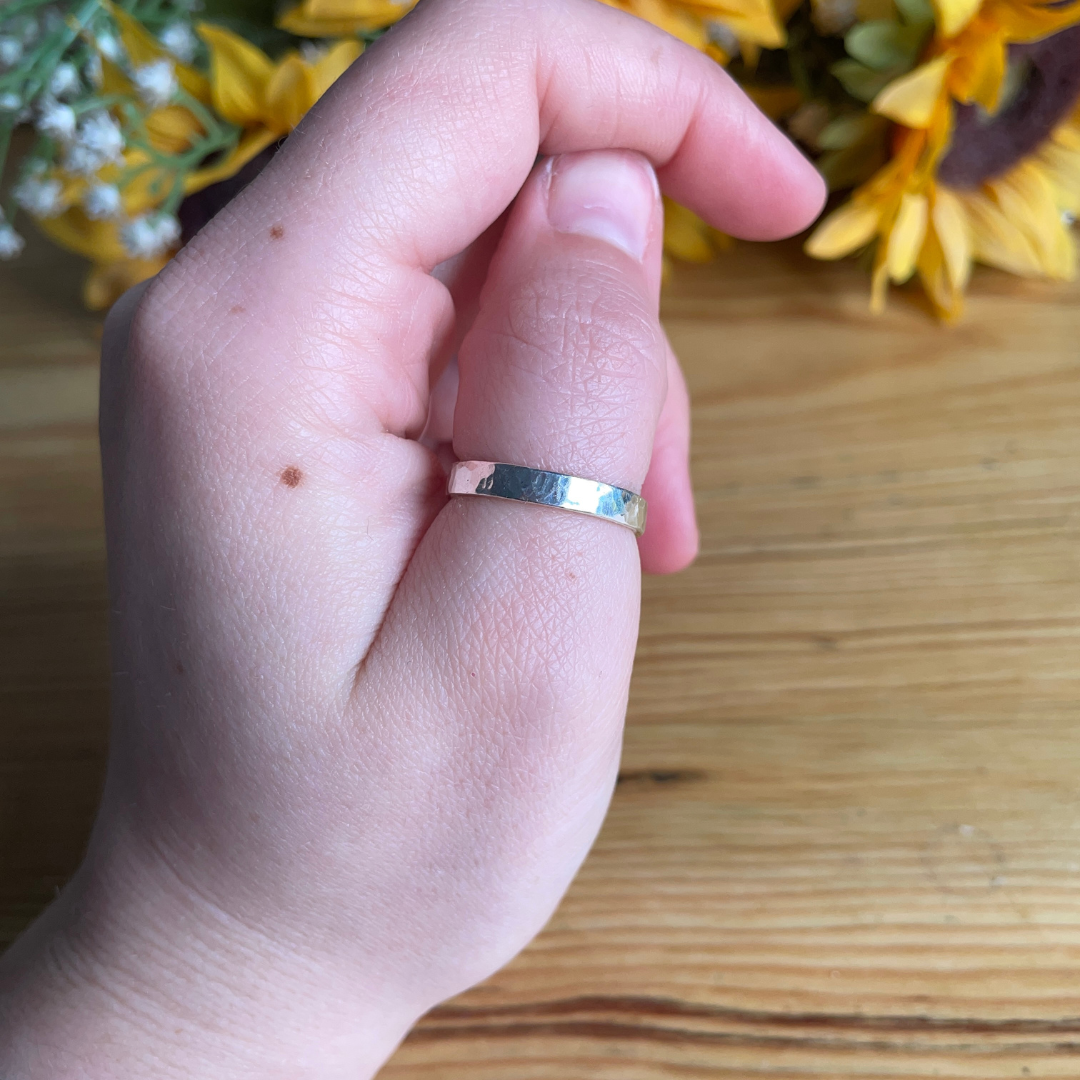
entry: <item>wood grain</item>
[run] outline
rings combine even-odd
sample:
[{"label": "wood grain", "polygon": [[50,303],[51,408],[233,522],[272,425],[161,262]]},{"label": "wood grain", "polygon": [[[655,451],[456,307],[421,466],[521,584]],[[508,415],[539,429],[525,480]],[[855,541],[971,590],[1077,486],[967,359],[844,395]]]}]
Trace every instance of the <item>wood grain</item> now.
[{"label": "wood grain", "polygon": [[[977,274],[966,321],[951,330],[935,325],[914,293],[900,293],[882,319],[866,314],[866,282],[854,266],[811,265],[792,244],[741,248],[709,268],[680,268],[665,300],[665,323],[686,368],[694,400],[694,467],[703,535],[702,557],[687,574],[648,581],[621,780],[601,839],[549,927],[506,971],[424,1019],[382,1074],[389,1080],[663,1080],[682,1078],[1080,1077],[1080,308],[1080,289]],[[0,275],[0,856],[0,931],[10,938],[74,867],[87,831],[103,765],[106,708],[103,563],[94,426],[95,322],[77,309],[77,268],[42,248]]]}]

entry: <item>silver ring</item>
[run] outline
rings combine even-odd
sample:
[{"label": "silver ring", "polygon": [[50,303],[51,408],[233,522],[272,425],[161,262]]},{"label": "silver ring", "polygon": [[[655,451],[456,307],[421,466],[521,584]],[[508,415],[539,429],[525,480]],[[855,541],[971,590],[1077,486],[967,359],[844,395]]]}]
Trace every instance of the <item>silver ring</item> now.
[{"label": "silver ring", "polygon": [[628,527],[639,537],[645,529],[647,504],[641,496],[631,491],[603,483],[565,474],[504,463],[477,461],[465,461],[454,464],[450,473],[448,489],[450,495],[480,495],[556,508],[596,517]]}]

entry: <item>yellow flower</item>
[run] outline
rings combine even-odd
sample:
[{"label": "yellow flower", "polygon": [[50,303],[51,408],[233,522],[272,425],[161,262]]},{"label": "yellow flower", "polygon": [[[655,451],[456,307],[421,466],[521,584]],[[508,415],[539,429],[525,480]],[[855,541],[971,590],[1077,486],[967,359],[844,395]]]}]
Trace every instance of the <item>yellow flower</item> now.
[{"label": "yellow flower", "polygon": [[711,260],[718,251],[728,249],[733,242],[729,236],[713,228],[687,208],[664,197],[664,250],[682,261],[701,263]]},{"label": "yellow flower", "polygon": [[[785,43],[786,37],[781,18],[772,0],[698,0],[692,3],[681,0],[601,0],[607,4],[650,22],[695,48],[706,52],[723,65],[732,58],[717,34],[710,33],[710,23],[727,30],[737,43],[748,64],[755,62],[760,48],[779,48]],[[787,7],[792,7],[791,0],[780,0]]]},{"label": "yellow flower", "polygon": [[345,38],[356,33],[368,33],[388,27],[414,8],[418,0],[403,0],[399,4],[393,0],[303,0],[278,17],[278,26],[302,38]]},{"label": "yellow flower", "polygon": [[319,38],[348,36],[380,30],[399,20],[414,6],[417,0],[324,0],[302,0],[302,2],[286,10],[278,19],[278,26],[298,36]]},{"label": "yellow flower", "polygon": [[[288,134],[307,111],[362,51],[362,44],[355,40],[338,42],[312,62],[291,51],[276,64],[248,41],[222,28],[204,23],[197,29],[210,50],[210,79],[183,65],[175,65],[178,83],[198,104],[173,103],[153,110],[142,118],[149,150],[175,157],[196,146],[206,132],[196,110],[200,105],[243,129],[238,144],[219,160],[188,172],[182,179],[184,194],[191,194],[232,175],[270,144]],[[85,301],[94,310],[109,306],[126,288],[158,272],[168,259],[168,254],[152,259],[132,259],[122,245],[120,222],[91,220],[76,204],[91,183],[119,184],[124,216],[131,218],[155,209],[168,197],[176,174],[137,144],[124,151],[123,161],[103,167],[93,179],[62,175],[64,200],[70,209],[40,225],[56,243],[90,259],[94,265],[85,287]],[[135,67],[164,57],[163,49],[138,22],[120,9],[112,8],[125,48]],[[103,93],[134,97],[133,85],[118,67],[106,61],[103,65]]]},{"label": "yellow flower", "polygon": [[243,128],[244,133],[236,150],[223,161],[192,173],[186,189],[189,193],[230,176],[269,145],[290,132],[319,98],[362,52],[363,45],[354,39],[337,42],[312,63],[294,51],[288,53],[276,64],[264,53],[245,39],[221,27],[203,23],[197,31],[210,50],[210,97],[215,110],[222,118]]},{"label": "yellow flower", "polygon": [[[699,0],[693,3],[676,0],[601,0],[607,5],[644,19],[725,65],[731,58],[710,31],[710,22],[725,27],[737,42],[747,63],[755,61],[761,47],[777,48],[786,42],[783,26],[772,0]],[[699,263],[709,261],[717,252],[731,247],[732,239],[710,226],[688,209],[665,197],[664,249],[667,254],[683,261]],[[763,87],[759,99],[752,90],[747,90],[765,111],[779,115],[796,107],[801,99],[797,91],[790,88]],[[789,8],[793,0],[780,0]],[[665,276],[671,268],[665,259]]]},{"label": "yellow flower", "polygon": [[977,190],[955,192],[957,211],[966,225],[970,240],[970,256],[978,261],[1023,276],[1042,276],[1067,281],[1076,274],[1076,245],[1069,223],[1080,214],[1080,110],[1076,112],[1030,157],[1020,162],[1000,177],[986,182]]},{"label": "yellow flower", "polygon": [[889,281],[900,283],[917,273],[937,312],[947,319],[958,316],[973,259],[1019,273],[1065,278],[1075,273],[1075,249],[1064,214],[1076,215],[1080,183],[1080,129],[1074,116],[1058,127],[1038,151],[966,190],[950,186],[941,170],[957,134],[957,106],[977,109],[984,127],[998,116],[1007,82],[1009,44],[1038,41],[1080,21],[1080,4],[1048,5],[1022,0],[985,0],[978,6],[966,0],[936,0],[940,25],[923,64],[884,87],[871,108],[896,123],[892,159],[854,193],[850,202],[825,219],[807,242],[807,252],[816,258],[836,259],[876,241],[871,301],[874,311],[882,310]]},{"label": "yellow flower", "polygon": [[[143,26],[140,22],[121,8],[105,0],[104,6],[116,23],[123,46],[133,66],[138,67],[166,58],[172,62],[180,86],[197,99],[204,102],[208,101],[209,87],[205,77],[190,66],[177,62]],[[106,69],[112,66],[106,61]]]},{"label": "yellow flower", "polygon": [[104,310],[113,304],[127,289],[159,272],[171,256],[164,254],[152,259],[134,259],[129,256],[121,240],[119,223],[115,221],[96,221],[89,219],[81,209],[73,207],[58,217],[41,221],[37,224],[55,243],[90,260],[93,265],[84,284],[83,296],[86,306],[92,310]]},{"label": "yellow flower", "polygon": [[[153,161],[146,149],[128,146],[119,162],[107,164],[92,178],[58,173],[64,186],[63,199],[69,208],[58,216],[37,222],[40,228],[57,244],[90,260],[93,265],[84,286],[84,301],[93,311],[107,308],[129,287],[157,273],[168,260],[168,253],[151,259],[131,258],[123,245],[119,220],[91,220],[77,204],[88,187],[96,183],[114,184],[127,174],[122,190],[122,210],[126,217],[134,217],[158,207],[168,195],[174,174]],[[172,62],[178,85],[199,103],[210,104],[210,83],[194,68],[175,62],[137,20],[116,5],[106,4],[119,32],[126,53],[135,68],[167,58]],[[177,103],[151,110],[142,119],[150,149],[168,155],[181,154],[193,146],[204,130],[191,109]],[[104,58],[102,68],[102,95],[136,99],[134,86],[118,66]]]}]

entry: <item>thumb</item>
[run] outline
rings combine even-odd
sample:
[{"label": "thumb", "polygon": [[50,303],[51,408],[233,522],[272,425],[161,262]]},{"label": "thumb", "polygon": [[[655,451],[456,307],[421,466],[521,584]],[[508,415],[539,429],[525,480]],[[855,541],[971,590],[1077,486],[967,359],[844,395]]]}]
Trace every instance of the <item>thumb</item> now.
[{"label": "thumb", "polygon": [[[378,723],[394,717],[407,803],[425,825],[424,842],[435,868],[491,918],[507,920],[486,934],[492,950],[469,975],[477,979],[507,961],[544,923],[595,837],[613,789],[638,625],[640,566],[634,534],[620,525],[564,511],[495,499],[458,497],[443,507],[414,554],[358,680],[356,701]],[[662,213],[652,169],[643,157],[619,150],[564,155],[537,167],[518,197],[490,269],[475,322],[460,349],[460,389],[455,413],[454,446],[458,459],[484,459],[564,472],[640,491],[665,393],[667,345],[657,317]],[[447,910],[443,932],[453,936],[462,918]]]},{"label": "thumb", "polygon": [[499,460],[579,475],[640,491],[651,456],[653,436],[666,388],[666,348],[658,320],[662,212],[654,174],[644,157],[624,150],[564,154],[540,164],[519,197],[492,264],[475,325],[461,348],[461,381],[454,425],[454,448],[457,458]]}]

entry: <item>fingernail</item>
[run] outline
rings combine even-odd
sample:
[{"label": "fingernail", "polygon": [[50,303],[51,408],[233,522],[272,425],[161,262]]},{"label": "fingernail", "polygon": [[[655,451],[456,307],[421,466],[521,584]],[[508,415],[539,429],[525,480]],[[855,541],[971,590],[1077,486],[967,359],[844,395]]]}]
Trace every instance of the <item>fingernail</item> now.
[{"label": "fingernail", "polygon": [[585,235],[613,244],[640,261],[644,255],[659,191],[652,168],[643,157],[623,151],[591,151],[557,156],[552,160],[548,197],[548,217],[553,228],[561,232]]}]

